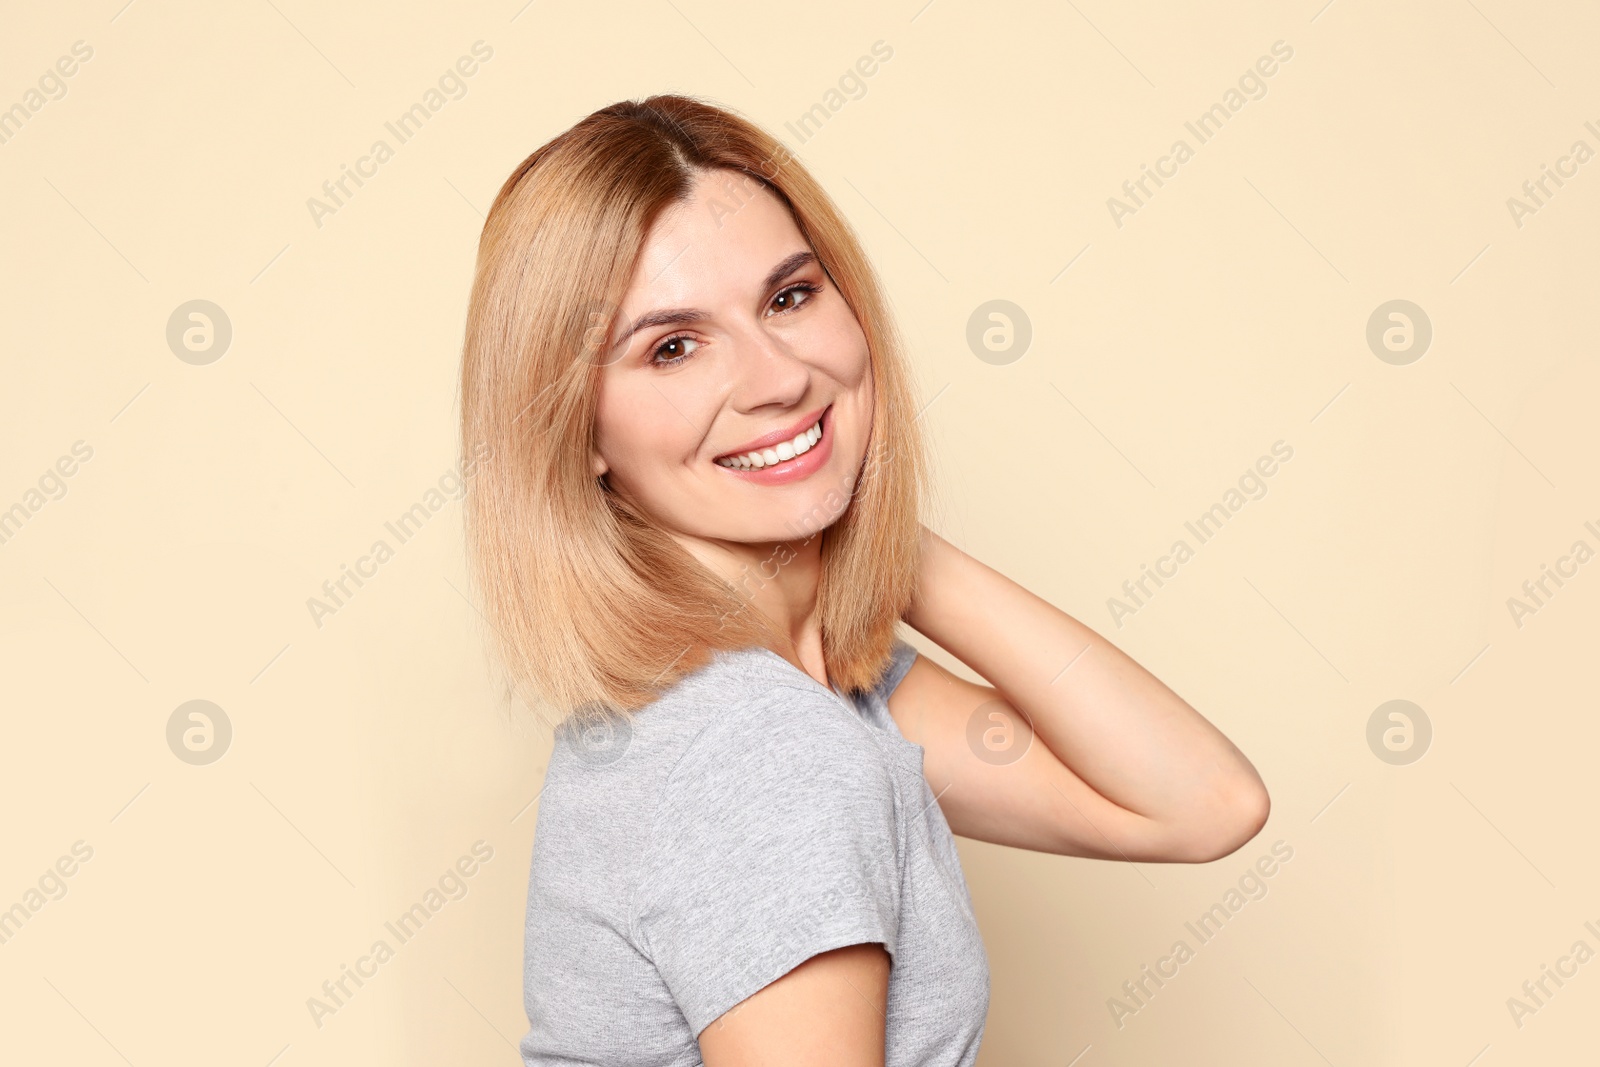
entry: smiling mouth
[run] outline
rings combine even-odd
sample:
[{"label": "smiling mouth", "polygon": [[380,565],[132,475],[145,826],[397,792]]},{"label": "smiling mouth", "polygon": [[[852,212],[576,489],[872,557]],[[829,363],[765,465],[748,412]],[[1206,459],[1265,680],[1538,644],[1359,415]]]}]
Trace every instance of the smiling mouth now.
[{"label": "smiling mouth", "polygon": [[789,460],[808,452],[823,436],[823,424],[829,406],[811,426],[791,439],[769,447],[726,457],[718,458],[714,462],[722,466],[738,470],[759,470]]}]

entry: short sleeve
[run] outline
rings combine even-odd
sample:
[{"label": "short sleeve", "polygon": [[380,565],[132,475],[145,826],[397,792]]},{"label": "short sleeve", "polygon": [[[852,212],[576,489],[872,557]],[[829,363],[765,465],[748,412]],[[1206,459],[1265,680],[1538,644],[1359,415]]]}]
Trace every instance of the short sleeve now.
[{"label": "short sleeve", "polygon": [[814,955],[848,945],[879,941],[894,955],[899,923],[902,852],[893,778],[880,745],[852,710],[821,693],[779,686],[762,699],[723,713],[693,741],[669,777],[657,814],[635,898],[633,934],[658,971],[696,1036],[723,1013]]},{"label": "short sleeve", "polygon": [[918,653],[914,646],[896,636],[893,643],[889,662],[883,674],[873,690],[882,700],[887,701],[892,693],[912,667]]}]

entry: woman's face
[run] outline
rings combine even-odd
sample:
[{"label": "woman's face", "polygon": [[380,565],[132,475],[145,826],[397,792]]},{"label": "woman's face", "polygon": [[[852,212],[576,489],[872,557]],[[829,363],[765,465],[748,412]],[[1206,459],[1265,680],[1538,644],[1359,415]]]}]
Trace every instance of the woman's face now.
[{"label": "woman's face", "polygon": [[612,333],[599,399],[593,471],[671,533],[709,542],[769,543],[803,538],[834,521],[847,503],[872,430],[873,388],[866,339],[853,313],[816,258],[781,200],[764,187],[730,170],[702,173],[689,199],[665,210],[651,229]]}]

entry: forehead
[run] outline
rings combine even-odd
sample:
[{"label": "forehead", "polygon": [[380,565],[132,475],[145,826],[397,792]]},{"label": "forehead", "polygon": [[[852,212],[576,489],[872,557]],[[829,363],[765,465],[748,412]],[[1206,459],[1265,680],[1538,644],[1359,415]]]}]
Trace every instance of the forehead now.
[{"label": "forehead", "polygon": [[809,247],[783,202],[766,187],[748,175],[721,169],[699,174],[687,200],[675,203],[662,212],[647,235],[623,307],[631,315],[670,305],[711,306],[719,294],[725,299],[743,299],[745,287],[758,285],[770,268],[789,254]]}]

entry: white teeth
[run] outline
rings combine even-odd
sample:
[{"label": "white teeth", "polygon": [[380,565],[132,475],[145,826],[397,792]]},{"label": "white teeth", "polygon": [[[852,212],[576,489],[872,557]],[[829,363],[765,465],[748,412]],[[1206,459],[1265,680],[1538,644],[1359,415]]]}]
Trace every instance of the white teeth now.
[{"label": "white teeth", "polygon": [[769,448],[717,460],[718,464],[735,469],[758,469],[791,459],[808,451],[820,440],[822,433],[820,421],[791,440]]}]

